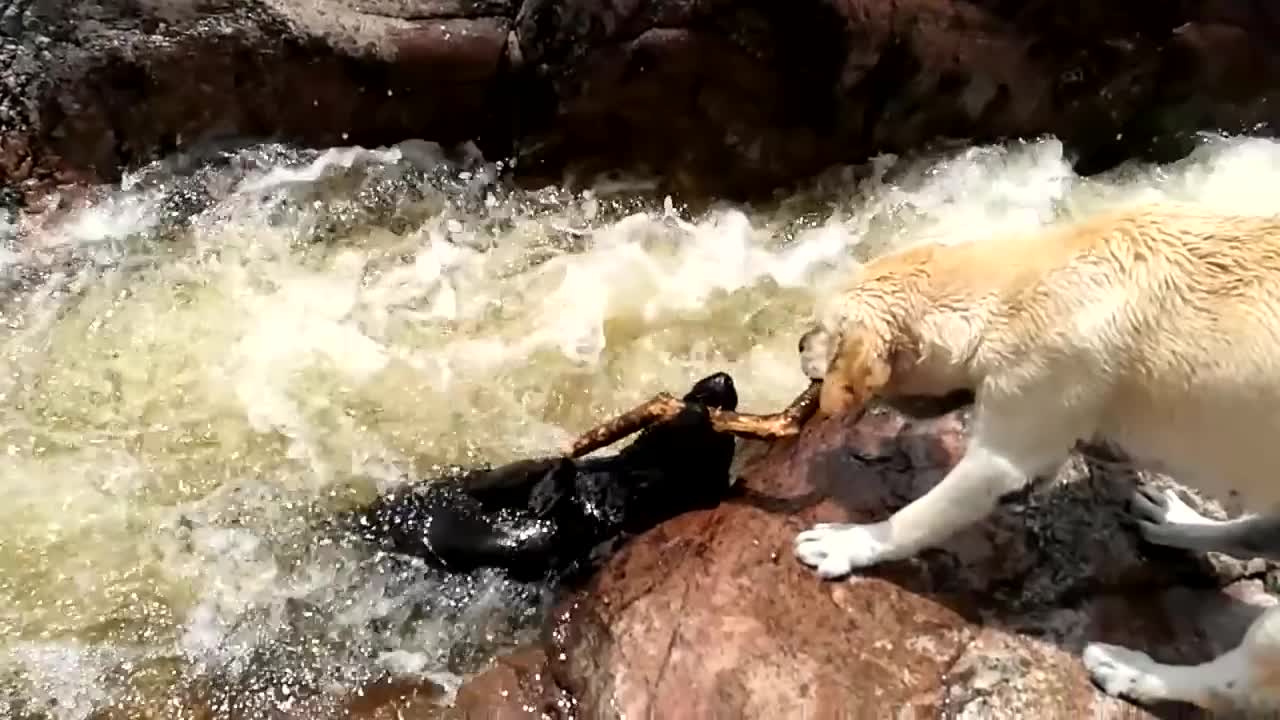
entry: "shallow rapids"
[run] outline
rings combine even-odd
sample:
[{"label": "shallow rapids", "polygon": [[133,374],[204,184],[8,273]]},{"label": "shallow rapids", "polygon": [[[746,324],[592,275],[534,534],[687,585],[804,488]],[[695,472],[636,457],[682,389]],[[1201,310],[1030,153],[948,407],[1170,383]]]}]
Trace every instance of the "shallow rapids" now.
[{"label": "shallow rapids", "polygon": [[384,149],[340,148],[321,152],[266,145],[195,163],[169,159],[47,212],[0,217],[0,717],[78,719],[119,701],[171,702],[166,717],[183,717],[181,688],[202,684],[226,717],[265,717],[271,709],[323,716],[319,698],[385,672],[430,678],[446,687],[535,622],[549,589],[514,585],[489,572],[450,579],[316,535],[318,520],[445,463],[496,462],[553,451],[595,420],[719,369],[735,375],[745,411],[776,411],[803,387],[795,344],[815,295],[835,286],[849,266],[891,248],[928,240],[956,242],[998,231],[1016,231],[1130,201],[1176,198],[1244,212],[1280,212],[1280,143],[1208,138],[1194,156],[1166,167],[1127,167],[1102,177],[1078,178],[1056,141],[976,148],[923,159],[886,158],[830,172],[793,196],[756,207],[719,207],[693,217],[668,200],[648,199],[642,185],[599,182],[588,191],[516,190],[502,180],[502,165],[416,141]]}]

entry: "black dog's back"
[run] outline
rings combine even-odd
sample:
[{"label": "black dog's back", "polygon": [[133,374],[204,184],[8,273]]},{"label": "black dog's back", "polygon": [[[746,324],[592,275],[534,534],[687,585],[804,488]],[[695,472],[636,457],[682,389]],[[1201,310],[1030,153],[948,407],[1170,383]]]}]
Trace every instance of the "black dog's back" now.
[{"label": "black dog's back", "polygon": [[343,526],[365,540],[376,543],[386,551],[416,556],[449,570],[463,572],[480,567],[503,567],[540,576],[557,564],[556,551],[564,543],[562,525],[576,470],[571,461],[559,458],[521,461],[496,468],[450,468],[444,476],[403,487],[348,515]]}]

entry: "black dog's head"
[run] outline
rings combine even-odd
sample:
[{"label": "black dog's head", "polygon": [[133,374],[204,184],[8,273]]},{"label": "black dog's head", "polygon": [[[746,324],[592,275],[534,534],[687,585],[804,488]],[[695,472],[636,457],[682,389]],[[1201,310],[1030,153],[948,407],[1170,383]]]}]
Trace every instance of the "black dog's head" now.
[{"label": "black dog's head", "polygon": [[684,402],[696,403],[709,407],[730,411],[736,410],[738,402],[738,397],[733,379],[729,374],[722,372],[717,372],[696,382],[683,397]]},{"label": "black dog's head", "polygon": [[[728,486],[728,471],[734,455],[735,441],[732,435],[716,431],[712,426],[708,409],[737,410],[738,397],[733,379],[728,373],[719,372],[698,380],[683,397],[687,407],[676,417],[649,427],[641,433],[632,444],[622,450],[616,459],[627,472],[658,478],[674,493],[691,496],[705,495],[718,499]],[[677,498],[671,498],[672,504],[681,504]]]}]

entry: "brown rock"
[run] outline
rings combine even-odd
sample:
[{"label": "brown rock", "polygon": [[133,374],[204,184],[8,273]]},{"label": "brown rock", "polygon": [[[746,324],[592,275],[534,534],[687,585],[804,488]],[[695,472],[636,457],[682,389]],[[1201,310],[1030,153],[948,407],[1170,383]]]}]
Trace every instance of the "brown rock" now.
[{"label": "brown rock", "polygon": [[204,144],[270,137],[310,145],[381,145],[417,136],[442,144],[472,139],[493,159],[515,155],[517,175],[530,182],[621,169],[657,172],[674,189],[755,197],[829,166],[952,140],[981,141],[1055,134],[1066,142],[1084,172],[1102,169],[1130,156],[1170,158],[1183,153],[1197,130],[1266,132],[1280,120],[1280,17],[1271,3],[1206,0],[1183,2],[932,0],[792,0],[788,2],[686,0],[0,0],[0,182],[116,179],[121,170]]},{"label": "brown rock", "polygon": [[446,144],[484,136],[498,104],[493,101],[493,86],[509,32],[511,4],[492,0],[462,3],[472,12],[460,12],[457,2],[360,2],[356,0],[183,0],[179,2],[134,2],[130,0],[0,0],[0,121],[8,144],[29,148],[35,165],[24,169],[1,166],[0,184],[29,178],[51,179],[69,169],[104,181],[163,155],[249,139],[281,139],[314,146],[349,144],[380,145],[425,135]]},{"label": "brown rock", "polygon": [[573,710],[572,701],[555,684],[547,665],[547,657],[542,650],[534,648],[520,651],[498,658],[490,668],[473,678],[459,689],[454,705],[446,717],[450,720],[539,720],[569,716]]},{"label": "brown rock", "polygon": [[[876,718],[1175,717],[1186,708],[1139,709],[1095,692],[1078,659],[1085,641],[1129,643],[1167,661],[1201,661],[1237,642],[1249,617],[1270,600],[1235,567],[1218,569],[1203,558],[1141,548],[1121,512],[1134,476],[1115,463],[1077,455],[1050,481],[1005,504],[993,519],[958,536],[947,548],[837,582],[822,582],[790,556],[793,535],[815,521],[879,519],[937,482],[963,451],[963,419],[959,414],[915,423],[884,411],[851,428],[832,420],[810,428],[795,441],[778,443],[747,467],[743,496],[718,508],[679,517],[630,542],[557,616],[551,644],[554,675],[579,703],[582,717],[741,718]],[[1231,582],[1234,598],[1216,587]]]},{"label": "brown rock", "polygon": [[616,164],[648,166],[669,178],[687,174],[693,183],[714,178],[738,191],[763,190],[827,166],[883,152],[906,152],[945,139],[982,140],[1057,134],[1078,154],[1081,171],[1100,170],[1129,155],[1168,157],[1181,153],[1194,127],[1246,130],[1275,118],[1277,56],[1274,51],[1280,20],[1269,6],[1208,0],[1185,3],[1021,2],[926,0],[866,0],[720,3],[713,0],[664,0],[599,3],[592,0],[525,0],[515,24],[530,82],[548,86],[547,111],[526,117],[526,126],[539,140],[526,159],[546,162],[551,175],[567,164],[587,173]]}]

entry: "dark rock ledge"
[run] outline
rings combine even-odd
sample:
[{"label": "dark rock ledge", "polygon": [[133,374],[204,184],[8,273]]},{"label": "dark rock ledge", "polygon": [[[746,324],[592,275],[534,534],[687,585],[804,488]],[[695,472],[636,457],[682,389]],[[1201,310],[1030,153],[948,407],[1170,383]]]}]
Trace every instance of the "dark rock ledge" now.
[{"label": "dark rock ledge", "polygon": [[250,138],[275,138],[317,146],[351,143],[374,146],[417,136],[446,144],[472,138],[489,158],[517,157],[517,175],[530,182],[621,169],[656,172],[675,190],[746,197],[761,194],[831,165],[954,139],[980,141],[1055,134],[1068,144],[1084,172],[1103,169],[1126,157],[1175,157],[1196,130],[1267,132],[1280,109],[1280,5],[1256,0],[1105,0],[1004,2],[997,0],[109,0],[0,0],[0,184],[114,180],[122,170],[177,151]]}]

